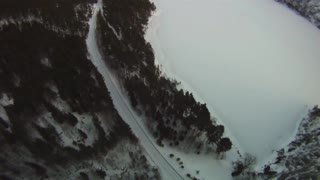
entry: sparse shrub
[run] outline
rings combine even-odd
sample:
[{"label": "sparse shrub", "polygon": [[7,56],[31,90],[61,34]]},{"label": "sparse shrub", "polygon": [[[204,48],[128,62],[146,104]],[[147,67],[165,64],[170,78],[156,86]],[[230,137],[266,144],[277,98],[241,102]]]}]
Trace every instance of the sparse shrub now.
[{"label": "sparse shrub", "polygon": [[88,137],[86,133],[79,129],[78,128],[78,133],[79,133],[82,139],[87,139]]},{"label": "sparse shrub", "polygon": [[24,164],[32,168],[36,173],[36,174],[41,176],[45,175],[47,171],[46,168],[42,167],[42,166],[32,162],[25,162]]},{"label": "sparse shrub", "polygon": [[270,176],[274,175],[275,173],[276,175],[276,172],[272,170],[270,166],[268,165],[269,166],[265,166],[264,169],[264,174]]},{"label": "sparse shrub", "polygon": [[9,124],[0,117],[0,126],[1,124],[4,128],[8,128],[9,126]]},{"label": "sparse shrub", "polygon": [[235,162],[233,162],[233,169],[232,176],[236,176],[240,175],[243,171],[250,169],[252,165],[256,163],[256,158],[252,155],[248,153],[245,153],[244,158],[243,156],[243,160],[239,160]]},{"label": "sparse shrub", "polygon": [[159,139],[161,138],[157,139],[156,143],[160,146],[163,147],[164,147],[164,144],[163,144],[161,139]]},{"label": "sparse shrub", "polygon": [[2,174],[0,174],[0,179],[3,180],[14,180],[12,178],[6,175]]},{"label": "sparse shrub", "polygon": [[80,172],[81,179],[85,180],[89,180],[89,176],[84,172]]},{"label": "sparse shrub", "polygon": [[244,163],[243,163],[245,168],[249,168],[250,167],[254,164],[256,163],[256,157],[255,157],[252,155],[248,153],[245,153],[244,158]]},{"label": "sparse shrub", "polygon": [[289,152],[296,150],[295,149],[295,147],[291,147],[293,148],[289,148],[288,151]]},{"label": "sparse shrub", "polygon": [[104,179],[106,175],[106,172],[101,169],[97,169],[96,172],[98,176]]},{"label": "sparse shrub", "polygon": [[147,159],[143,154],[140,158],[141,162],[146,163],[147,163]]},{"label": "sparse shrub", "polygon": [[174,157],[174,154],[170,154],[169,157],[172,158]]},{"label": "sparse shrub", "polygon": [[78,123],[78,119],[72,114],[70,113],[68,114],[66,119],[68,120],[66,121],[69,125],[74,126]]},{"label": "sparse shrub", "polygon": [[218,142],[217,147],[217,153],[219,154],[223,152],[225,152],[231,149],[232,145],[232,143],[229,138],[220,138],[222,139]]},{"label": "sparse shrub", "polygon": [[285,149],[280,149],[282,150],[277,151],[277,157],[275,163],[276,164],[280,163],[282,160],[282,158],[283,160],[285,156],[284,153],[285,153],[284,150]]},{"label": "sparse shrub", "polygon": [[233,162],[233,171],[231,175],[234,177],[234,176],[238,176],[243,172],[244,168],[242,161],[238,160],[239,161]]}]

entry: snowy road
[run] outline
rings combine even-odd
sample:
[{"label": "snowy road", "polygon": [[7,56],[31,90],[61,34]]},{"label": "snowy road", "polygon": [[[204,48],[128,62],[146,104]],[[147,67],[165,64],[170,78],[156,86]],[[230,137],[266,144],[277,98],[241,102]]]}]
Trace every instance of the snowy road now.
[{"label": "snowy road", "polygon": [[86,41],[89,54],[93,64],[96,66],[99,72],[104,78],[106,85],[109,90],[115,107],[124,121],[130,126],[133,132],[139,139],[142,145],[155,165],[159,168],[162,178],[166,180],[173,179],[175,180],[184,179],[165,158],[160,152],[149,136],[146,129],[143,125],[141,120],[135,113],[135,112],[129,104],[128,100],[125,95],[121,92],[120,87],[116,79],[111,73],[104,61],[99,51],[96,39],[95,32],[96,34],[97,15],[102,7],[102,0],[99,0],[95,7],[94,13],[89,22],[89,31],[88,36]]}]

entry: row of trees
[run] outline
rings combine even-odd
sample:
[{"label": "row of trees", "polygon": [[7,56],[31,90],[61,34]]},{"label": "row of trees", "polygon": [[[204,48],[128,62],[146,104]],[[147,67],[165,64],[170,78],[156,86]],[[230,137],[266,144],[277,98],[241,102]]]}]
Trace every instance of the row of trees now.
[{"label": "row of trees", "polygon": [[[132,106],[141,111],[148,117],[146,123],[158,140],[157,142],[162,145],[162,140],[167,140],[173,145],[177,145],[185,139],[192,139],[196,142],[200,141],[215,145],[217,154],[231,149],[232,144],[229,138],[223,138],[224,126],[214,124],[206,104],[202,104],[196,101],[192,94],[178,89],[178,83],[161,75],[161,71],[159,67],[154,65],[154,54],[151,45],[144,40],[144,31],[151,13],[154,9],[154,5],[147,0],[129,1],[131,0],[121,1],[112,0],[104,2],[104,12],[109,12],[98,16],[98,25],[97,30],[99,42],[102,47],[106,62],[114,69],[128,94],[131,101]],[[120,41],[107,24],[110,23],[118,33],[122,35],[122,39]],[[205,134],[206,138],[201,140],[201,134]]]},{"label": "row of trees", "polygon": [[[70,32],[79,32],[83,35],[86,35],[87,29],[87,22],[90,16],[90,3],[94,3],[94,0],[56,0],[52,1],[48,0],[24,0],[26,1],[12,0],[8,1],[4,0],[0,2],[0,16],[4,19],[9,18],[18,19],[27,18],[31,16],[37,17],[42,19],[45,25],[53,25],[62,29],[66,30],[70,30]],[[81,8],[80,12],[75,13],[75,7],[77,6]]]}]

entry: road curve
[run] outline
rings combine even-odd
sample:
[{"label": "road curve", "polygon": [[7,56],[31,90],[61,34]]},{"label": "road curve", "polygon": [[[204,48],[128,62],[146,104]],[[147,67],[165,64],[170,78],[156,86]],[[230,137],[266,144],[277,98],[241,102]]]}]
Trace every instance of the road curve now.
[{"label": "road curve", "polygon": [[114,77],[104,61],[98,47],[96,39],[96,34],[97,16],[99,12],[102,8],[102,0],[98,0],[98,3],[94,7],[94,12],[89,22],[89,29],[88,36],[86,42],[91,61],[97,68],[99,72],[103,77],[106,85],[109,91],[115,107],[122,118],[130,127],[135,135],[137,136],[140,142],[146,151],[149,157],[159,169],[161,175],[164,180],[180,180],[184,179],[175,169],[165,158],[160,152],[152,140],[149,136],[146,129],[142,124],[143,123],[132,108],[129,103],[125,95],[121,91],[120,87],[115,77]]}]

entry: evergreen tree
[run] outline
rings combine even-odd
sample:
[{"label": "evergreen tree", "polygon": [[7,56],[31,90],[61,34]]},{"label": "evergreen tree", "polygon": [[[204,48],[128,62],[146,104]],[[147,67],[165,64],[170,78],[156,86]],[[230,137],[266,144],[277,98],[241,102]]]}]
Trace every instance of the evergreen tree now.
[{"label": "evergreen tree", "polygon": [[217,152],[218,154],[222,152],[225,152],[231,149],[232,145],[232,143],[229,138],[222,138],[217,145],[218,146],[217,148]]}]

